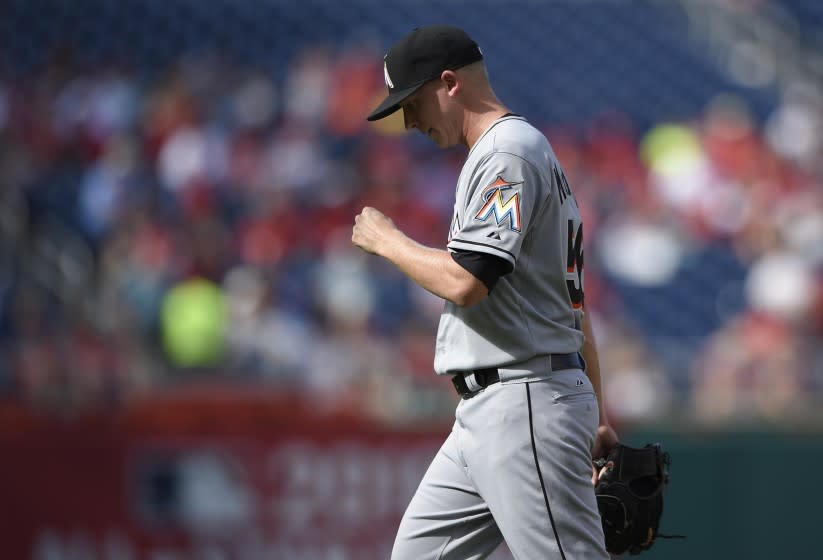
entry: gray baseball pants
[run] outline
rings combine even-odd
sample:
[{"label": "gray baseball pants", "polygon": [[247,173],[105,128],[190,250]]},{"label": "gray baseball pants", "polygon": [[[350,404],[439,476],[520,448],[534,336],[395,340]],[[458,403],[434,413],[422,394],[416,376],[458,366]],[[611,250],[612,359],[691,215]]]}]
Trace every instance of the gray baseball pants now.
[{"label": "gray baseball pants", "polygon": [[592,471],[591,452],[598,424],[598,406],[591,383],[583,371],[575,369],[502,381],[459,403],[452,431],[430,465],[408,507],[400,524],[391,560],[480,560],[490,555],[504,540],[516,560],[575,560],[608,559],[591,479]]}]

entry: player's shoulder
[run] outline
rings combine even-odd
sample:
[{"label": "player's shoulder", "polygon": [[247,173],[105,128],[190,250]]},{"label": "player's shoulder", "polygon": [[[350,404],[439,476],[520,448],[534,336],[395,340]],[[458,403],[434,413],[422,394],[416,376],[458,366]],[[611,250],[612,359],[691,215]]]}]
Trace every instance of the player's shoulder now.
[{"label": "player's shoulder", "polygon": [[509,155],[521,158],[531,163],[539,165],[552,156],[552,151],[548,140],[544,134],[523,117],[517,116],[508,116],[499,120],[492,129],[488,139],[487,152],[490,156],[492,154]]}]

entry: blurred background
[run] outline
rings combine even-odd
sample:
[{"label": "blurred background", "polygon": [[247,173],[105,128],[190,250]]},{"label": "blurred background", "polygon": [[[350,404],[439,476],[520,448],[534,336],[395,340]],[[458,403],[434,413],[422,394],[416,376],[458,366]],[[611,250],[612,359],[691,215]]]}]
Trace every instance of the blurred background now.
[{"label": "blurred background", "polygon": [[823,4],[815,0],[511,0],[301,0],[4,0],[0,10],[0,558],[47,560],[387,559],[397,522],[421,475],[449,428],[457,399],[449,381],[432,372],[434,337],[442,302],[410,283],[391,266],[350,246],[353,217],[365,204],[380,208],[421,244],[444,247],[452,211],[453,190],[466,150],[441,151],[421,137],[403,134],[401,114],[373,125],[363,119],[384,95],[382,53],[414,26],[436,22],[462,25],[481,45],[498,97],[549,136],[584,214],[587,306],[598,337],[610,418],[628,444],[661,441],[675,456],[662,531],[689,535],[685,541],[659,542],[646,558],[810,558],[821,489],[806,472],[823,461]]}]

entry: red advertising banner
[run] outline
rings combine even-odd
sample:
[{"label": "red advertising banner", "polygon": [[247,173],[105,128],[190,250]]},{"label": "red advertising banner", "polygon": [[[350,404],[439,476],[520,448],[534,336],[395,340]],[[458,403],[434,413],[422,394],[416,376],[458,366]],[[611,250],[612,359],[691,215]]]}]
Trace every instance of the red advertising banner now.
[{"label": "red advertising banner", "polygon": [[447,433],[448,426],[415,433],[379,428],[350,418],[317,418],[289,402],[276,404],[239,400],[230,404],[198,401],[156,403],[124,413],[106,414],[70,421],[44,419],[18,409],[0,408],[0,558],[26,560],[166,560],[211,559],[367,560],[388,558],[399,519],[427,466]]}]

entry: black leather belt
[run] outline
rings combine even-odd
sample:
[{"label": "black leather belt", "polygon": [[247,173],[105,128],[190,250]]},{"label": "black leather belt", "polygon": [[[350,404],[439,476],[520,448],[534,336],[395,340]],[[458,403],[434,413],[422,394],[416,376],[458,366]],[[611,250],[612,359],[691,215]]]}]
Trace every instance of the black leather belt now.
[{"label": "black leather belt", "polygon": [[[458,394],[464,399],[469,398],[475,395],[485,388],[500,382],[500,374],[498,368],[483,368],[480,369],[461,372],[453,375],[452,382]],[[581,369],[585,370],[585,362],[580,354],[576,352],[565,354],[550,354],[551,371],[556,371],[570,369]],[[472,390],[467,383],[466,378],[473,374],[474,381],[481,388]]]}]

